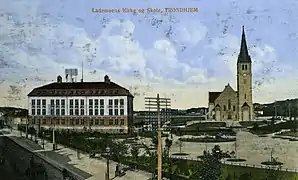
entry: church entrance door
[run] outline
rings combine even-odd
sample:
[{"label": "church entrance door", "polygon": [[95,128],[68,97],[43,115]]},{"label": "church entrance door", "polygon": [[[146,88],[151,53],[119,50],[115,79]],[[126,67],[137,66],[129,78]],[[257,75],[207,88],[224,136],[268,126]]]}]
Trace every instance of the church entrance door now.
[{"label": "church entrance door", "polygon": [[243,108],[242,113],[243,117],[243,121],[249,121],[250,120],[249,117],[249,108]]}]

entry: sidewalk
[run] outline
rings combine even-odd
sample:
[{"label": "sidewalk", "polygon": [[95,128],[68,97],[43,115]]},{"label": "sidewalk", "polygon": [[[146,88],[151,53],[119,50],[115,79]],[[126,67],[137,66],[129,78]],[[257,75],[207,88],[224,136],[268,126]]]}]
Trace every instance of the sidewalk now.
[{"label": "sidewalk", "polygon": [[[77,158],[77,153],[76,151],[58,144],[58,149],[54,153],[52,150],[52,143],[45,141],[44,142],[45,149],[42,149],[41,139],[37,138],[40,149],[36,147],[37,144],[29,140],[27,140],[18,138],[18,143],[22,143],[22,145],[26,146],[33,150],[33,152],[40,153],[44,155],[48,158],[73,171],[83,176],[88,177],[87,174],[89,174],[89,178],[86,178],[86,180],[105,180],[106,166],[106,159],[99,159],[89,158],[89,154],[80,154],[80,159]],[[119,180],[148,180],[151,176],[151,174],[144,171],[126,171],[126,175],[119,177],[115,177],[116,162],[110,161],[110,179]],[[20,137],[20,132],[15,130],[6,136],[13,136]],[[22,133],[22,137],[24,137],[26,133]],[[30,141],[32,142],[24,142],[26,141]]]}]

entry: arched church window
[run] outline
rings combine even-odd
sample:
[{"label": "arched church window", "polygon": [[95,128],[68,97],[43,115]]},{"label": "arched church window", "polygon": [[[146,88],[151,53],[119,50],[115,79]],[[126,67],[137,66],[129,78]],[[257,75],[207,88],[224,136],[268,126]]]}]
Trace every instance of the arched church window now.
[{"label": "arched church window", "polygon": [[228,109],[231,110],[231,100],[229,98],[228,103]]},{"label": "arched church window", "polygon": [[226,105],[224,105],[224,111],[226,111]]},{"label": "arched church window", "polygon": [[236,111],[236,108],[234,104],[233,109],[233,111]]},{"label": "arched church window", "polygon": [[248,65],[245,65],[245,69],[246,71],[248,67],[246,66]]},{"label": "arched church window", "polygon": [[245,100],[247,97],[245,92],[245,94]]},{"label": "arched church window", "polygon": [[245,70],[245,68],[243,64],[242,66],[242,70]]}]

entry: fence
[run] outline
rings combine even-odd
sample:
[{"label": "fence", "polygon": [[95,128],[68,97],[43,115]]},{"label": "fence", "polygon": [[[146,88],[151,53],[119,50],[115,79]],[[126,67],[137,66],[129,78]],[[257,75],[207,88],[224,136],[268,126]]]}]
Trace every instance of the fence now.
[{"label": "fence", "polygon": [[[261,165],[249,164],[242,162],[234,162],[223,160],[222,159],[222,163],[228,165],[238,166],[247,167],[257,168],[266,169],[273,168],[275,167],[271,167],[266,165]],[[201,159],[199,158],[188,157],[182,156],[171,156],[171,158],[175,159],[179,159],[195,161],[201,161]],[[281,166],[280,171],[291,172],[293,172],[297,173],[298,171],[298,169],[292,168],[286,168],[282,167]]]}]

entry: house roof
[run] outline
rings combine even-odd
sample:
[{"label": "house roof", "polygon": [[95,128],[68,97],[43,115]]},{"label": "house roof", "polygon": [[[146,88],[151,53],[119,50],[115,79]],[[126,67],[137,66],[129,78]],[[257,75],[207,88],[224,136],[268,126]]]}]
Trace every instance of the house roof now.
[{"label": "house roof", "polygon": [[129,96],[133,97],[133,95],[128,90],[121,86],[113,82],[107,81],[109,82],[63,82],[60,81],[52,83],[39,87],[35,88],[27,95],[30,96]]},{"label": "house roof", "polygon": [[209,92],[209,103],[214,103],[216,99],[217,99],[222,92]]}]

